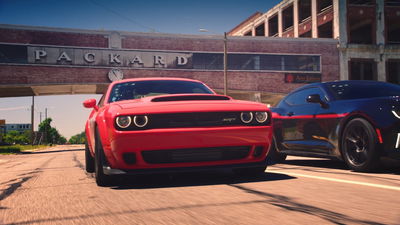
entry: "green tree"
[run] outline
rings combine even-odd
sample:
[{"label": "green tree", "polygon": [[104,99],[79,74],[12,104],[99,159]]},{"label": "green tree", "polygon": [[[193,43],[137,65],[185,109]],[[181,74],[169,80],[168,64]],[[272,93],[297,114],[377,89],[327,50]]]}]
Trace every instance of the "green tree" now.
[{"label": "green tree", "polygon": [[3,138],[3,141],[8,144],[28,144],[30,141],[31,133],[30,131],[26,131],[22,133],[21,133],[18,131],[10,131],[6,133]]},{"label": "green tree", "polygon": [[81,132],[81,133],[75,135],[70,138],[68,142],[71,144],[84,144],[86,140],[85,132]]},{"label": "green tree", "polygon": [[56,128],[53,128],[51,125],[52,120],[51,118],[47,118],[39,124],[39,132],[43,133],[44,136],[43,143],[50,144],[64,144],[66,140],[65,137],[61,136]]}]

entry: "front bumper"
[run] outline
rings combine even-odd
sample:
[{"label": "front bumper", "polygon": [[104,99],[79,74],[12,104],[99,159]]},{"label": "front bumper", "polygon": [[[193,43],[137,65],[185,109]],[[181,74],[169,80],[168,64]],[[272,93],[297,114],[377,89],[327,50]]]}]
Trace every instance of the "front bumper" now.
[{"label": "front bumper", "polygon": [[[243,165],[256,163],[263,163],[269,150],[272,137],[272,131],[270,126],[262,126],[254,127],[242,126],[240,127],[193,128],[158,129],[135,131],[119,131],[113,130],[109,135],[111,144],[108,150],[105,145],[104,151],[107,159],[110,165],[110,169],[117,169],[124,172],[132,170],[136,173],[140,171],[158,169],[163,170],[167,169],[182,168],[188,169],[194,167],[199,170],[202,167],[218,166]],[[196,150],[194,154],[199,155],[198,149],[216,149],[221,148],[220,152],[213,152],[209,154],[224,154],[223,149],[237,148],[235,146],[244,146],[249,148],[249,152],[244,157],[226,160],[207,160],[197,161],[192,159],[186,162],[182,161],[171,163],[166,162],[160,163],[146,161],[142,153],[169,151],[171,152],[180,151],[180,158],[186,149]],[[123,156],[126,153],[135,155],[135,163],[127,163]],[[257,149],[263,149],[260,154],[254,154]],[[188,151],[188,155],[193,153]]]},{"label": "front bumper", "polygon": [[109,175],[128,175],[151,174],[161,174],[170,173],[193,172],[197,172],[217,170],[228,169],[248,168],[255,167],[261,167],[266,165],[265,158],[263,161],[250,163],[234,164],[221,165],[207,166],[184,167],[159,168],[139,169],[127,169],[123,170],[119,169],[114,169],[108,166],[103,166],[103,170],[104,174]]}]

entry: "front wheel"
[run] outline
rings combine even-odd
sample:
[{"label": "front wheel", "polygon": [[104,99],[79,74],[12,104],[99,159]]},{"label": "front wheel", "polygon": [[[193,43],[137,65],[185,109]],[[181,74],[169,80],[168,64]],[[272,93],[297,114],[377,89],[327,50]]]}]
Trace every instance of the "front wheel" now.
[{"label": "front wheel", "polygon": [[104,161],[105,161],[103,149],[98,131],[96,133],[95,152],[94,162],[95,166],[95,179],[98,186],[108,186],[110,182],[110,176],[105,174],[104,175],[103,166],[105,165]]},{"label": "front wheel", "polygon": [[341,143],[343,158],[346,163],[352,170],[362,172],[367,172],[375,170],[377,168],[379,161],[378,143],[378,139],[376,133],[374,129],[370,123],[364,119],[360,118],[357,118],[350,121],[346,126],[342,134]]},{"label": "front wheel", "polygon": [[89,147],[87,142],[85,142],[85,168],[86,172],[91,173],[93,173],[95,170],[94,159],[90,152]]},{"label": "front wheel", "polygon": [[287,156],[286,154],[278,152],[276,146],[276,142],[274,137],[271,145],[270,150],[267,156],[267,161],[269,165],[277,164],[278,163],[282,163],[286,160]]}]

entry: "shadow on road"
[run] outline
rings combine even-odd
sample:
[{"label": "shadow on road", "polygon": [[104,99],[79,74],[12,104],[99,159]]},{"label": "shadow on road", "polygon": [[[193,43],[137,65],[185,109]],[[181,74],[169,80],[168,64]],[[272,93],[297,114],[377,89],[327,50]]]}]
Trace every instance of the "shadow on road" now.
[{"label": "shadow on road", "polygon": [[36,151],[30,152],[28,151],[24,152],[20,152],[23,154],[40,154],[55,153],[65,152],[69,152],[84,151],[84,149],[67,149],[65,150],[54,150],[40,151]]},{"label": "shadow on road", "polygon": [[[281,164],[300,166],[320,168],[332,169],[336,169],[349,171],[350,170],[346,165],[344,162],[337,160],[321,159],[317,158],[314,159],[307,158],[303,159],[288,159],[286,160]],[[371,172],[369,173],[384,174],[396,174],[400,175],[400,161],[392,160],[393,159],[382,158],[380,166],[375,172]],[[275,164],[278,165],[280,164]]]},{"label": "shadow on road", "polygon": [[179,187],[213,185],[230,184],[250,183],[251,182],[261,182],[294,179],[296,178],[294,177],[278,173],[267,173],[257,176],[240,176],[228,171],[218,171],[214,172],[197,172],[173,174],[155,174],[147,175],[125,176],[117,177],[113,182],[112,189],[136,189],[159,188]]}]

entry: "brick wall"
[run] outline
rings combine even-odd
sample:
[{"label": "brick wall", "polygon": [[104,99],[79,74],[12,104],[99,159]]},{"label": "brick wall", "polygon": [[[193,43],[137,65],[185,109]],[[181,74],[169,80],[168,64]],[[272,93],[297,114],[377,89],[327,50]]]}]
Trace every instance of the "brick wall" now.
[{"label": "brick wall", "polygon": [[[228,37],[228,52],[295,54],[316,54],[321,55],[322,71],[322,81],[328,81],[339,80],[339,56],[335,41],[312,39],[258,38]],[[49,66],[21,65],[0,65],[0,85],[7,85],[16,84],[20,85],[59,84],[82,84],[105,83],[109,82],[107,75],[110,68],[101,68]],[[123,49],[163,50],[180,51],[223,52],[223,38],[203,38],[199,36],[180,36],[176,35],[121,33],[121,44]],[[55,45],[104,48],[108,47],[108,33],[102,34],[68,32],[47,31],[37,30],[10,29],[0,28],[0,42],[11,43],[50,45]],[[234,90],[286,93],[303,84],[288,84],[284,82],[284,72],[248,72],[228,71],[228,88]],[[126,78],[163,76],[174,77],[186,77],[201,80],[214,89],[223,89],[223,71],[172,70],[150,69],[122,69]]]}]

